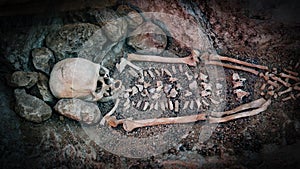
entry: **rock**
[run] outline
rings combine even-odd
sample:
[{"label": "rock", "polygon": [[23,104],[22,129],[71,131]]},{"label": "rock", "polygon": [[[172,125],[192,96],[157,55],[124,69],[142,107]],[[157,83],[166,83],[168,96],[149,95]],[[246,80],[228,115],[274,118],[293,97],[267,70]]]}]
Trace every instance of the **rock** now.
[{"label": "rock", "polygon": [[[61,25],[59,18],[51,19],[52,20],[44,18],[42,21],[36,21],[37,18],[25,19],[23,20],[25,17],[19,17],[17,21],[11,21],[12,18],[7,18],[1,22],[3,24],[1,34],[0,32],[1,41],[0,47],[0,51],[1,56],[6,56],[2,58],[5,63],[5,66],[13,70],[18,70],[29,71],[33,69],[31,69],[30,58],[31,52],[33,48],[37,48],[43,46],[45,37],[50,32],[58,29]],[[24,21],[26,23],[24,26]]]},{"label": "rock", "polygon": [[36,72],[31,72],[19,71],[15,71],[11,76],[9,83],[10,86],[15,87],[23,87],[30,88],[36,84],[38,80],[38,73]]},{"label": "rock", "polygon": [[50,69],[53,67],[55,60],[53,53],[48,48],[42,47],[41,48],[37,48],[33,49],[32,54],[32,58],[33,64],[36,69],[41,71],[47,74],[48,76],[50,73]]},{"label": "rock", "polygon": [[127,23],[125,18],[120,17],[117,13],[112,10],[108,8],[103,8],[105,9],[94,9],[89,11],[88,13],[101,25],[103,30],[107,36],[111,41],[116,42],[122,39],[126,35],[127,31]]},{"label": "rock", "polygon": [[40,123],[50,118],[52,114],[52,110],[51,109],[46,103],[34,96],[30,95],[26,93],[25,89],[15,89],[14,92],[16,100],[15,110],[17,114],[29,121],[37,123]]},{"label": "rock", "polygon": [[138,53],[145,54],[159,54],[165,50],[167,43],[167,37],[163,30],[151,22],[145,22],[145,23],[141,25],[135,30],[131,33],[128,39],[127,44],[135,49]]},{"label": "rock", "polygon": [[87,59],[93,61],[95,57],[99,56],[99,51],[103,50],[103,46],[107,40],[106,36],[103,34],[101,29],[97,26],[92,24],[86,23],[78,23],[74,24],[69,24],[64,26],[57,31],[53,32],[47,36],[46,41],[46,46],[53,50],[56,58],[57,62],[66,58],[75,57],[79,57]]},{"label": "rock", "polygon": [[53,103],[54,101],[54,97],[51,93],[49,86],[49,78],[45,75],[41,73],[39,73],[38,76],[38,81],[36,85],[31,89],[29,93],[41,99],[46,102]]},{"label": "rock", "polygon": [[93,124],[98,123],[102,116],[100,111],[97,105],[91,102],[86,102],[82,100],[78,99],[62,99],[58,101],[54,108],[57,112],[67,117],[77,121],[81,121],[87,124]]},{"label": "rock", "polygon": [[134,29],[143,23],[144,21],[143,17],[138,12],[132,8],[126,5],[120,5],[119,7],[118,5],[117,11],[121,16],[125,18],[127,22],[129,27],[133,29]]}]

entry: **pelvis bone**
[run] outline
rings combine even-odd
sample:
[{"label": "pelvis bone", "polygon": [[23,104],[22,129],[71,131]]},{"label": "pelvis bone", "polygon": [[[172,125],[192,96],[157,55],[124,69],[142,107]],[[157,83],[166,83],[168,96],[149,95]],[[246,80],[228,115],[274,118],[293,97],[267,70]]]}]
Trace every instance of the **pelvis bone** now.
[{"label": "pelvis bone", "polygon": [[[121,88],[122,83],[118,80],[115,81],[111,78],[109,78],[109,71],[105,67],[82,58],[67,58],[57,63],[54,67],[50,75],[49,86],[50,84],[50,89],[53,95],[57,98],[78,98],[83,99],[89,101],[100,101],[110,97],[109,91],[115,91]],[[99,82],[101,83],[101,87],[100,91],[97,91],[97,83]],[[102,68],[105,73],[101,76],[99,72]],[[109,84],[106,84],[105,78],[109,81]]]}]

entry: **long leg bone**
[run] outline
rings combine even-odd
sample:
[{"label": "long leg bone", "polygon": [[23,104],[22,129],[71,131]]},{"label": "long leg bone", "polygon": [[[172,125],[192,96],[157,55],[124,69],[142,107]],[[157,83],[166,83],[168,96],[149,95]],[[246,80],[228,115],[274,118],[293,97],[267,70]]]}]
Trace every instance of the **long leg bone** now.
[{"label": "long leg bone", "polygon": [[162,118],[158,118],[142,120],[130,120],[126,119],[118,120],[114,117],[109,118],[107,123],[113,127],[115,127],[120,124],[123,124],[123,128],[127,131],[129,132],[136,128],[140,128],[142,127],[159,125],[166,124],[171,124],[186,123],[195,122],[201,120],[205,120],[207,119],[205,114],[196,114],[198,115],[193,115],[180,117]]},{"label": "long leg bone", "polygon": [[218,60],[222,61],[226,61],[239,64],[242,65],[255,68],[266,70],[270,69],[266,66],[261,65],[253,64],[246,62],[236,59],[228,57],[218,55],[214,54],[212,54],[204,53],[201,57],[201,58],[211,61],[218,61]]},{"label": "long leg bone", "polygon": [[240,66],[232,65],[216,61],[208,61],[206,62],[205,63],[205,64],[212,65],[220,66],[232,69],[235,69],[244,71],[252,73],[256,75],[260,74],[259,73],[259,72],[253,69]]},{"label": "long leg bone", "polygon": [[258,99],[254,101],[244,104],[233,109],[228,111],[222,112],[213,112],[212,111],[211,116],[220,117],[225,115],[229,115],[237,113],[241,111],[248,110],[246,109],[251,109],[261,107],[261,105],[262,105],[267,101],[263,98],[259,98],[261,99]]},{"label": "long leg bone", "polygon": [[[257,100],[250,103],[245,106],[241,106],[235,109],[236,112],[249,109],[256,108],[258,109],[255,109],[251,110],[231,115],[223,117],[211,117],[207,118],[206,114],[200,114],[185,116],[179,117],[163,118],[159,118],[140,120],[134,120],[124,119],[118,120],[113,116],[107,118],[108,124],[113,127],[115,127],[119,125],[119,124],[123,124],[123,128],[127,131],[129,132],[136,128],[166,124],[167,124],[190,123],[202,120],[206,120],[209,119],[209,122],[212,123],[226,122],[232,120],[244,117],[251,116],[258,114],[263,111],[265,111],[270,104],[271,104],[271,100],[266,101],[266,100],[262,98]],[[222,114],[230,114],[234,112],[228,112],[226,113],[221,113]],[[214,113],[212,114],[217,114],[219,115],[220,113]]]},{"label": "long leg bone", "polygon": [[229,121],[240,118],[252,116],[259,114],[261,112],[265,111],[271,103],[271,99],[270,99],[264,103],[261,107],[256,109],[244,112],[223,117],[216,118],[214,117],[210,117],[209,120],[210,123],[220,123]]},{"label": "long leg bone", "polygon": [[199,62],[198,58],[198,52],[194,50],[193,50],[191,55],[183,58],[179,58],[165,57],[150,55],[146,55],[132,54],[128,54],[128,60],[131,61],[136,61],[151,62],[168,63],[185,64],[187,64],[191,66],[196,66],[197,62]]}]

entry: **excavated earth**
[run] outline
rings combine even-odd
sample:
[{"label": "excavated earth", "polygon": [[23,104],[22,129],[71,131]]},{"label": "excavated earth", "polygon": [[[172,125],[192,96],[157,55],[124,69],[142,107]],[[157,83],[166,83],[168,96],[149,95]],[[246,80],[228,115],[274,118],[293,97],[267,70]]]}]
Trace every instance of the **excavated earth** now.
[{"label": "excavated earth", "polygon": [[[17,70],[35,70],[32,61],[31,53],[34,48],[45,46],[45,39],[48,34],[59,29],[63,24],[78,23],[96,23],[95,18],[91,18],[90,9],[95,6],[100,7],[108,6],[112,10],[116,10],[119,5],[128,4],[141,13],[148,13],[150,20],[164,30],[168,38],[166,46],[169,52],[181,57],[187,56],[191,52],[191,48],[195,48],[203,52],[211,52],[256,64],[265,65],[272,69],[277,68],[279,72],[284,68],[293,67],[299,61],[299,22],[297,18],[299,5],[292,0],[280,1],[271,1],[267,0],[259,1],[244,0],[222,1],[192,1],[170,0],[138,1],[131,0],[124,2],[99,3],[92,1],[83,5],[81,0],[73,4],[57,2],[53,10],[37,13],[24,9],[26,14],[14,16],[5,9],[5,3],[1,8],[7,16],[0,17],[0,30],[1,94],[0,150],[1,168],[246,168],[298,168],[300,159],[300,100],[290,100],[283,102],[280,98],[272,100],[271,106],[265,111],[255,116],[239,119],[214,126],[208,125],[204,122],[197,122],[191,125],[191,129],[165,151],[148,157],[138,158],[125,157],[109,151],[101,146],[87,134],[80,123],[62,116],[54,111],[51,118],[44,122],[38,124],[27,121],[19,116],[14,111],[15,102],[14,93],[14,88],[8,85],[7,80],[12,73]],[[230,110],[237,106],[260,98],[260,86],[264,83],[262,79],[249,73],[229,69],[225,69],[223,82],[228,84],[224,95],[226,103],[224,110]],[[130,138],[146,138],[150,136],[158,136],[173,127],[166,125],[137,129],[131,132],[126,132],[120,127],[114,129],[112,135],[120,134]],[[241,101],[237,101],[233,93],[231,77],[232,73],[238,73],[242,77],[247,79],[244,88],[250,95]],[[113,73],[115,63],[119,62],[123,52],[133,51],[127,46],[121,40],[111,44],[123,47],[113,58],[105,61],[108,67]],[[113,107],[113,102],[98,105],[103,115]],[[165,15],[175,16],[187,22],[179,26],[180,21],[169,18]],[[114,143],[110,138],[110,132],[98,131],[107,135],[102,137]],[[111,56],[109,51],[112,47],[108,47],[103,50],[106,55]],[[168,117],[179,115],[169,112],[161,116]],[[202,69],[189,67],[189,72],[196,72]],[[195,34],[195,26],[200,30],[203,34]],[[121,119],[125,116],[117,111],[116,116]],[[53,108],[55,101],[47,103]],[[118,148],[127,148],[118,146],[114,151],[119,152]],[[292,71],[300,72],[300,67]],[[96,126],[97,131],[104,128]],[[151,12],[163,14],[159,15],[151,14]],[[212,132],[203,134],[204,130]],[[206,128],[213,128],[213,130],[206,130]],[[201,139],[207,135],[208,139]],[[95,52],[92,48],[90,52]]]}]

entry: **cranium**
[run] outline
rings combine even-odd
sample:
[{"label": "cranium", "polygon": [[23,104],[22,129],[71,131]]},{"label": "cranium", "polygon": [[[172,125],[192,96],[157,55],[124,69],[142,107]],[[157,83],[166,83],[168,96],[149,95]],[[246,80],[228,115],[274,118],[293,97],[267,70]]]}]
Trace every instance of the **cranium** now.
[{"label": "cranium", "polygon": [[[102,66],[85,59],[81,58],[68,58],[56,63],[50,75],[49,86],[50,84],[50,89],[53,94],[56,98],[78,98],[90,101],[97,101],[105,98],[105,97],[109,98],[109,91],[115,91],[121,88],[121,81],[115,81],[111,78],[109,78],[109,70]],[[101,88],[98,92],[97,83],[99,82],[101,83]],[[100,75],[98,71],[104,70],[104,75]],[[109,84],[105,83],[108,81]]]}]

